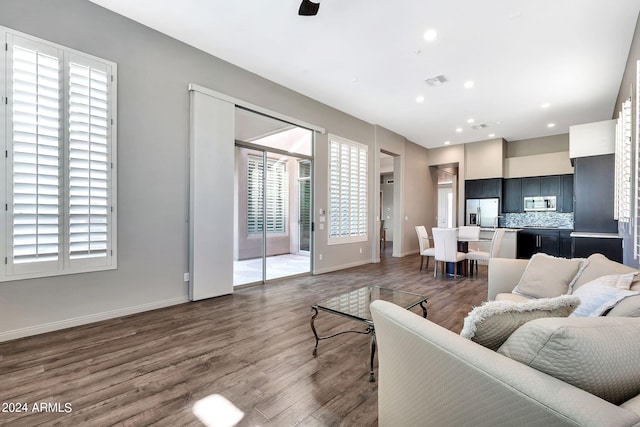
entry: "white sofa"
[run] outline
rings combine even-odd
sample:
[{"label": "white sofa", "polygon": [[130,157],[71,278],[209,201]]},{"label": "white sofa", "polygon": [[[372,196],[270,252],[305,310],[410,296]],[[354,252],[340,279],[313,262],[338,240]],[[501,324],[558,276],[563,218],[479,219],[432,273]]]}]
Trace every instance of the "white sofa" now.
[{"label": "white sofa", "polygon": [[[419,425],[452,426],[640,426],[640,394],[618,405],[611,403],[584,390],[462,337],[394,304],[382,301],[374,301],[371,306],[379,351],[378,398],[380,426],[415,426]],[[507,293],[515,286],[528,261],[492,259],[489,268],[489,297],[493,300],[499,293]],[[539,319],[528,323],[543,321],[564,322],[586,321],[602,324],[633,324],[638,332],[640,325],[640,318],[610,317],[582,319],[568,318]],[[598,268],[629,269],[621,264],[612,265],[607,261],[593,264]],[[592,268],[590,272],[585,269],[582,274],[598,274],[602,272]]]}]

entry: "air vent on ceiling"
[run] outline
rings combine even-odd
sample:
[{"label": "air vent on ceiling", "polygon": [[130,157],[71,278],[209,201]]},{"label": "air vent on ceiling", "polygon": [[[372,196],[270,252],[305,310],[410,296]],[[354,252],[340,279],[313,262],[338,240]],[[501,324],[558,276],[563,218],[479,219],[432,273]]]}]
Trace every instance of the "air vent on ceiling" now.
[{"label": "air vent on ceiling", "polygon": [[488,127],[487,124],[483,123],[482,124],[478,124],[470,127],[474,130],[480,130],[484,129]]},{"label": "air vent on ceiling", "polygon": [[437,86],[441,85],[446,82],[447,82],[447,78],[443,75],[438,75],[433,77],[425,79],[425,83],[430,86]]}]

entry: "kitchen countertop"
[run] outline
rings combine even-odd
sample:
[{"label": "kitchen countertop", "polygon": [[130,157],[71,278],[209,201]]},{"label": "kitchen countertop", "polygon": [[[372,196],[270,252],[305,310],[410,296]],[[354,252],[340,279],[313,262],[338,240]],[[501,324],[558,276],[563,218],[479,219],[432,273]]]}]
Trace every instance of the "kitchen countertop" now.
[{"label": "kitchen countertop", "polygon": [[522,230],[522,228],[510,228],[500,227],[496,228],[490,227],[481,227],[481,231],[494,231],[497,229],[502,229],[506,231],[504,232],[517,232]]}]

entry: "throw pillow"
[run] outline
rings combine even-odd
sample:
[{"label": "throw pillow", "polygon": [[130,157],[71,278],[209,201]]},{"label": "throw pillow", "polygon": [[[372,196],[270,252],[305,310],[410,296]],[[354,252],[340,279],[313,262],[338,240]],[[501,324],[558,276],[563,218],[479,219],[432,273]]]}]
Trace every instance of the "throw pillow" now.
[{"label": "throw pillow", "polygon": [[538,319],[525,324],[511,335],[497,352],[600,397],[614,404],[619,405],[640,393],[640,353],[638,349],[638,341],[640,337],[640,318],[599,317],[589,318]]},{"label": "throw pillow", "polygon": [[579,305],[580,301],[578,297],[567,295],[554,298],[546,298],[530,300],[524,302],[502,301],[485,302],[482,306],[475,307],[464,320],[464,324],[460,335],[492,350],[497,350],[512,333],[523,324],[531,320],[544,317],[567,317]]},{"label": "throw pillow", "polygon": [[591,317],[600,316],[624,299],[629,296],[639,294],[639,292],[628,290],[636,274],[634,271],[634,273],[607,275],[596,279],[583,285],[574,291],[572,295],[579,296],[581,301],[579,307],[570,315],[574,317]]},{"label": "throw pillow", "polygon": [[[623,264],[610,260],[603,255],[596,252],[587,258],[588,264],[574,284],[574,290],[585,284],[599,277],[614,274],[621,274],[637,272],[639,271]],[[636,276],[635,280],[639,280],[640,277]]]},{"label": "throw pillow", "polygon": [[543,253],[538,253],[531,258],[519,282],[512,292],[521,295],[534,298],[550,298],[570,293],[573,285],[587,264],[587,260],[580,258],[567,259],[554,257]]},{"label": "throw pillow", "polygon": [[606,315],[612,317],[640,317],[640,295],[634,295],[626,298],[614,306]]}]

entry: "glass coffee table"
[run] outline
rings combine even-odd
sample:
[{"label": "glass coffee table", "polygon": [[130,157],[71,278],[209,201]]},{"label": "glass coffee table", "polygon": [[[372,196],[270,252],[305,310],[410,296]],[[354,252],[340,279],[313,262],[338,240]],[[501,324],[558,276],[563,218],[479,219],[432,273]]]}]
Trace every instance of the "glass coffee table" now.
[{"label": "glass coffee table", "polygon": [[[370,334],[370,372],[369,381],[374,383],[374,359],[376,348],[375,330],[369,307],[373,300],[382,300],[392,302],[406,309],[410,309],[418,305],[422,308],[422,317],[427,318],[427,310],[424,305],[428,298],[420,294],[374,286],[367,286],[328,298],[317,303],[311,307],[313,314],[310,322],[312,331],[316,340],[312,355],[317,356],[317,350],[319,341],[347,333]],[[319,336],[315,327],[315,320],[320,310],[365,323],[367,328],[363,331],[348,330],[325,336]]]}]

